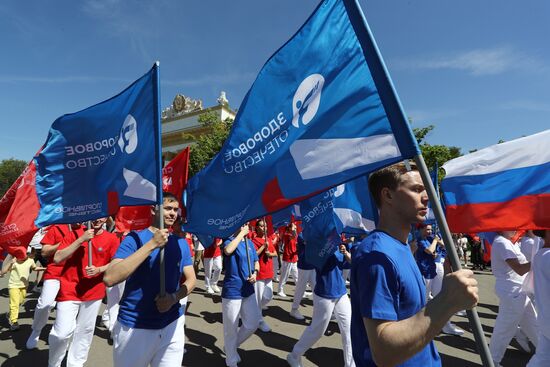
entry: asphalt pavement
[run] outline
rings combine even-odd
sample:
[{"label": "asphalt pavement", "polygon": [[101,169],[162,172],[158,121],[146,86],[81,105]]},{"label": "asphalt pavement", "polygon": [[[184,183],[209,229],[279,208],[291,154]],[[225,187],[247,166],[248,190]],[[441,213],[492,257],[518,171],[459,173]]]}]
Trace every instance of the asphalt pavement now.
[{"label": "asphalt pavement", "polygon": [[[259,330],[240,347],[239,353],[243,361],[239,366],[270,367],[287,366],[285,358],[292,348],[311,319],[312,311],[312,300],[304,299],[300,310],[305,317],[305,321],[297,321],[289,316],[294,287],[291,281],[284,290],[288,296],[285,300],[275,296],[264,313],[265,320],[272,328],[271,332],[265,333]],[[225,366],[223,348],[223,333],[221,307],[221,299],[219,295],[211,296],[205,292],[201,270],[195,291],[190,295],[186,316],[186,352],[181,366]],[[37,349],[29,351],[25,349],[25,342],[30,333],[33,313],[39,294],[30,292],[20,312],[20,330],[10,332],[4,314],[0,319],[0,367],[47,367],[48,349],[48,336],[55,317],[55,310],[51,313],[48,325],[43,329]],[[442,358],[443,366],[456,367],[467,367],[480,366],[481,362],[467,317],[454,316],[452,322],[467,331],[462,337],[440,334],[436,339],[436,344]],[[343,366],[343,359],[339,330],[336,322],[331,322],[323,337],[303,356],[304,366]],[[487,340],[491,337],[498,308],[498,300],[494,292],[494,278],[489,271],[476,271],[480,289],[480,301],[477,309]],[[98,315],[94,337],[86,366],[112,367],[112,347],[109,343],[107,330],[102,326]],[[505,367],[518,367],[525,366],[531,355],[520,350],[517,344],[514,340],[509,347],[501,364]],[[4,313],[8,311],[7,276],[0,278],[0,312]]]}]

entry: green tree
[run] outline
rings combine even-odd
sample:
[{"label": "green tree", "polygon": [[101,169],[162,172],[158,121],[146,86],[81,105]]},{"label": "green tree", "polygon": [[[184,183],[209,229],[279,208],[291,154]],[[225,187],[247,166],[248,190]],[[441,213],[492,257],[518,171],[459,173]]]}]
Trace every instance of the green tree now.
[{"label": "green tree", "polygon": [[0,198],[3,197],[6,192],[11,186],[23,171],[27,164],[25,161],[12,158],[0,161]]},{"label": "green tree", "polygon": [[437,162],[439,169],[439,182],[444,177],[445,171],[441,168],[443,164],[450,160],[458,157],[462,155],[459,147],[442,145],[431,145],[425,141],[426,136],[435,128],[434,125],[430,125],[420,128],[413,128],[413,132],[418,142],[425,161],[428,168],[432,170]]},{"label": "green tree", "polygon": [[201,125],[208,129],[208,133],[199,136],[196,140],[195,144],[191,147],[191,151],[189,167],[189,173],[191,177],[207,165],[210,161],[221,149],[229,134],[233,121],[232,119],[227,119],[223,122],[215,112],[208,112],[199,116],[198,120]]}]

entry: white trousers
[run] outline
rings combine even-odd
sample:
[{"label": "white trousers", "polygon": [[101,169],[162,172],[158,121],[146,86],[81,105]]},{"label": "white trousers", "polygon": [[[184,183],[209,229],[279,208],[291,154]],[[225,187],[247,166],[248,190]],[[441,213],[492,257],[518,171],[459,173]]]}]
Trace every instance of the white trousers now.
[{"label": "white trousers", "polygon": [[105,309],[102,315],[102,319],[105,325],[111,333],[118,316],[119,307],[119,303],[122,297],[124,290],[125,285],[125,281],[122,282],[111,287],[106,287],[107,304]]},{"label": "white trousers", "polygon": [[185,317],[180,317],[162,329],[148,329],[132,328],[124,325],[117,321],[113,330],[113,340],[114,344],[113,355],[114,367],[146,367],[150,365],[152,367],[166,367],[181,366],[183,358],[185,338],[184,329]]},{"label": "white trousers", "polygon": [[444,265],[440,262],[436,262],[436,276],[432,279],[425,279],[426,287],[426,299],[428,300],[434,297],[441,291],[444,274]]},{"label": "white trousers", "polygon": [[316,275],[314,269],[306,270],[298,268],[298,279],[296,283],[295,292],[293,298],[292,309],[298,309],[301,301],[305,292],[307,284],[309,283],[312,290],[315,288],[316,280]]},{"label": "white trousers", "polygon": [[221,273],[222,267],[222,256],[218,256],[213,258],[203,258],[204,269],[205,275],[205,285],[206,289],[210,288],[215,285],[217,285]]},{"label": "white trousers", "polygon": [[524,293],[517,293],[498,295],[500,300],[499,309],[490,343],[490,349],[492,357],[495,362],[500,363],[511,340],[514,336],[517,330],[518,325],[521,325],[522,330],[532,343],[537,347],[537,315],[531,300]]},{"label": "white trousers", "polygon": [[278,275],[280,267],[279,258],[280,257],[276,256],[272,258],[273,260],[274,280],[275,279],[279,279],[279,275]]},{"label": "white trousers", "polygon": [[51,310],[55,305],[55,300],[59,290],[60,286],[60,281],[57,279],[48,279],[43,282],[43,287],[36,306],[32,326],[32,330],[35,332],[40,333],[42,329],[46,324],[48,320],[49,314]]},{"label": "white trousers", "polygon": [[[93,337],[96,319],[101,304],[101,300],[85,301],[63,301],[57,303],[57,310],[56,319],[48,338],[49,344],[49,350],[48,367],[59,367],[63,360],[68,347],[67,367],[82,367],[86,361]],[[72,341],[69,345],[72,336]]]},{"label": "white trousers", "polygon": [[[222,313],[224,336],[224,346],[226,357],[226,366],[235,366],[240,360],[237,350],[238,346],[248,339],[256,330],[259,325],[260,317],[259,308],[254,294],[242,299],[232,299],[222,298]],[[242,321],[242,326],[238,328],[239,320],[239,316]]]},{"label": "white trousers", "polygon": [[292,354],[296,357],[300,357],[318,341],[324,333],[329,324],[331,316],[334,313],[340,330],[343,348],[345,367],[351,367],[355,366],[352,353],[352,348],[350,332],[351,324],[351,304],[348,295],[344,295],[338,299],[327,299],[314,294],[313,299],[314,306],[311,324],[305,329],[301,337],[292,350]]},{"label": "white trousers", "polygon": [[272,279],[263,279],[261,280],[257,280],[255,284],[254,283],[255,288],[255,292],[257,303],[259,308],[260,318],[263,322],[262,308],[266,306],[273,298],[273,292]]},{"label": "white trousers", "polygon": [[550,339],[546,337],[541,333],[539,333],[537,349],[535,355],[531,359],[527,365],[527,367],[546,367],[550,366]]},{"label": "white trousers", "polygon": [[282,261],[281,276],[280,275],[279,289],[278,287],[279,292],[284,292],[284,287],[289,278],[291,275],[293,279],[296,284],[298,281],[298,274],[297,263],[293,263],[284,261]]}]

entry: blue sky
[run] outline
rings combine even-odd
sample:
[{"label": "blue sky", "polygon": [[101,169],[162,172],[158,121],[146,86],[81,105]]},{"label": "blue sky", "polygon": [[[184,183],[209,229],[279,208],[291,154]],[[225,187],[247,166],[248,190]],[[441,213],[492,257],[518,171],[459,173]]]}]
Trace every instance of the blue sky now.
[{"label": "blue sky", "polygon": [[[213,105],[221,90],[225,91],[232,107],[238,106],[263,64],[301,25],[317,5],[318,0],[288,0],[178,1],[174,0],[134,1],[127,0],[79,1],[60,0],[56,2],[4,0],[0,3],[0,160],[11,157],[29,160],[44,141],[51,123],[59,116],[80,110],[115,95],[148,70],[155,60],[160,60],[162,108],[168,106],[177,92],[202,100],[205,106]],[[428,138],[429,143],[460,146],[464,152],[496,143],[500,139],[509,140],[550,128],[550,50],[548,46],[550,2],[543,0],[532,1],[492,0],[479,1],[415,0],[360,0],[361,5],[389,70],[407,115],[412,118],[414,128],[432,124],[437,127]]]}]

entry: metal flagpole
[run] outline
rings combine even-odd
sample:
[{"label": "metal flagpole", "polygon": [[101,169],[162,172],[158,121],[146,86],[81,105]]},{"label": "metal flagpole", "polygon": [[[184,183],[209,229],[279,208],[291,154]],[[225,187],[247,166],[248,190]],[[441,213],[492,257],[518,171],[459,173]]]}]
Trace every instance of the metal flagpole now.
[{"label": "metal flagpole", "polygon": [[[453,271],[461,270],[461,266],[451,234],[447,223],[440,203],[437,197],[435,188],[430,177],[429,172],[422,155],[421,154],[414,157],[414,159],[427,191],[441,234],[442,234],[447,253],[449,257]],[[487,367],[494,367],[494,366],[485,336],[475,307],[467,311],[468,318],[476,341],[478,346],[483,365]]]},{"label": "metal flagpole", "polygon": [[[161,297],[165,295],[166,294],[165,279],[165,256],[164,247],[160,249],[159,255],[160,281],[160,295]],[[159,228],[160,230],[164,229],[163,205],[162,203],[161,203],[159,206]]]},{"label": "metal flagpole", "polygon": [[[90,239],[88,242],[88,266],[91,267],[92,265],[92,244]],[[88,220],[87,226],[89,230],[90,228],[91,230],[91,220]]]},{"label": "metal flagpole", "polygon": [[[162,180],[163,163],[162,156],[161,138],[160,133],[161,129],[160,116],[161,113],[160,108],[160,83],[159,68],[160,64],[157,60],[154,65],[155,71],[153,74],[153,83],[156,88],[153,88],[154,94],[155,112],[155,122],[157,125],[156,133],[157,157],[158,166],[160,169],[158,173],[160,178],[157,182],[157,198],[159,203],[159,207],[158,211],[159,219],[158,227],[160,230],[164,229],[163,199]],[[164,247],[160,249],[159,256],[159,272],[160,270],[159,278],[160,288],[159,293],[161,297],[166,294],[165,269],[165,256]]]},{"label": "metal flagpole", "polygon": [[243,240],[245,244],[246,253],[247,257],[247,263],[249,272],[249,276],[250,278],[252,274],[250,262],[250,257],[247,240],[246,236]]}]

